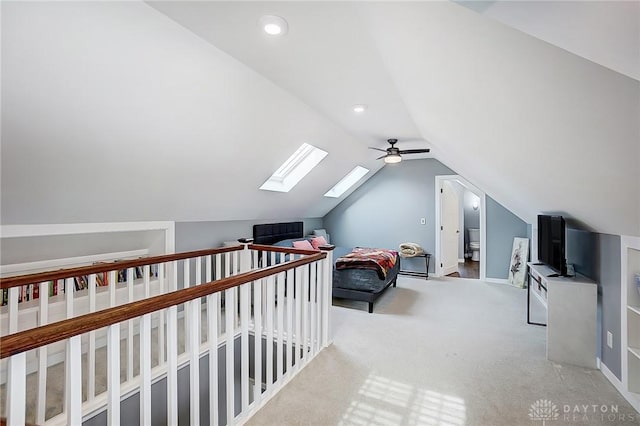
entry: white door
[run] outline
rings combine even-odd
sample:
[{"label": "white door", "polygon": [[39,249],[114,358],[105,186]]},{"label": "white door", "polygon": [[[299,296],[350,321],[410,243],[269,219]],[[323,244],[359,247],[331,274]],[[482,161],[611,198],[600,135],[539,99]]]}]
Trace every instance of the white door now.
[{"label": "white door", "polygon": [[458,271],[459,216],[458,197],[451,185],[448,181],[444,181],[442,185],[441,198],[441,231],[441,271],[442,275],[450,274]]}]

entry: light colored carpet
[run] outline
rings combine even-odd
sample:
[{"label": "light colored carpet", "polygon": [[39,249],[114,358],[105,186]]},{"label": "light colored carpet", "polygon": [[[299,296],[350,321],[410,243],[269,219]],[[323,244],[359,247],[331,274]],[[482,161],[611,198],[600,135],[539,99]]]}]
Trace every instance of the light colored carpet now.
[{"label": "light colored carpet", "polygon": [[[354,308],[333,306],[333,344],[322,352],[287,386],[250,420],[250,425],[406,425],[543,425],[529,416],[532,404],[544,399],[556,407],[559,417],[546,425],[640,425],[640,417],[599,371],[552,363],[545,359],[545,328],[526,324],[526,291],[503,285],[456,278],[424,279],[400,277],[397,288],[390,288],[376,303],[373,314],[368,314],[364,303],[353,302]],[[617,405],[618,414],[601,413],[602,406],[610,408]],[[589,406],[574,412],[576,404]],[[572,411],[565,415],[566,405]]]}]

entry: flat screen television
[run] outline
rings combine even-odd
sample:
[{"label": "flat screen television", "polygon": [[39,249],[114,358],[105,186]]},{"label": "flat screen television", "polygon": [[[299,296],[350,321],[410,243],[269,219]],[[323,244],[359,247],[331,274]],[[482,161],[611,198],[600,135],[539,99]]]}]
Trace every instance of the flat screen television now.
[{"label": "flat screen television", "polygon": [[565,250],[566,228],[565,220],[562,216],[538,215],[538,260],[544,263],[550,267],[560,275],[567,275],[567,270]]}]

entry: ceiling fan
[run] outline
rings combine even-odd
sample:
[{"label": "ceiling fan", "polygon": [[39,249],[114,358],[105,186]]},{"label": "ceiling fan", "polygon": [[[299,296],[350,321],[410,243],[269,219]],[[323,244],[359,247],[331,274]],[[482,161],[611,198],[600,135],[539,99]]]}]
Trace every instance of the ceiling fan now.
[{"label": "ceiling fan", "polygon": [[384,159],[384,163],[399,163],[402,159],[401,154],[407,154],[430,153],[430,148],[420,149],[415,149],[401,150],[394,145],[399,141],[396,139],[388,139],[387,142],[392,146],[384,150],[379,148],[371,147],[368,148],[379,151],[387,153],[386,154],[376,159]]}]

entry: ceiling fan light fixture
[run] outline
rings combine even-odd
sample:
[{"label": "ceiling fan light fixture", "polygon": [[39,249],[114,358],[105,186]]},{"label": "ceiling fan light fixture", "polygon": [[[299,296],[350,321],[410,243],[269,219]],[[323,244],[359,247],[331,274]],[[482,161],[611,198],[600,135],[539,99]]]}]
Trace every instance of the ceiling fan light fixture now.
[{"label": "ceiling fan light fixture", "polygon": [[259,23],[263,30],[269,35],[274,36],[278,36],[286,34],[288,30],[288,25],[287,21],[283,18],[278,16],[272,15],[265,15],[260,18]]},{"label": "ceiling fan light fixture", "polygon": [[402,157],[398,154],[388,154],[388,155],[384,157],[384,162],[388,164],[393,164],[398,163],[402,161]]}]

